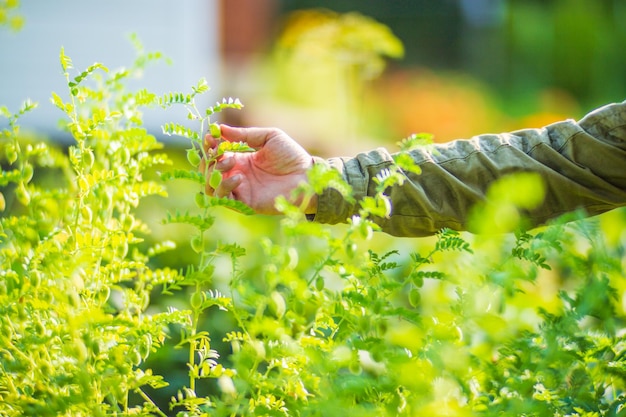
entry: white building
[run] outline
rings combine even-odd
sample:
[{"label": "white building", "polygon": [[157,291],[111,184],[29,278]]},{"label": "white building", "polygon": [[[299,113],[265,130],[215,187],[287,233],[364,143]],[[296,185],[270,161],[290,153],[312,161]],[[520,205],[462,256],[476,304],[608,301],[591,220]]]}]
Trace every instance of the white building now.
[{"label": "white building", "polygon": [[[18,11],[25,18],[25,26],[18,32],[12,32],[7,28],[0,28],[0,104],[8,107],[10,111],[16,111],[27,97],[39,103],[39,108],[22,119],[20,123],[24,128],[34,129],[54,138],[63,139],[57,126],[63,114],[50,103],[52,90],[65,98],[68,93],[59,62],[59,53],[62,46],[73,62],[77,72],[96,62],[100,62],[112,70],[131,64],[136,56],[129,38],[130,33],[135,33],[148,51],[159,51],[172,60],[173,64],[159,63],[149,68],[136,88],[145,88],[158,94],[174,91],[188,91],[203,76],[215,89],[204,98],[207,104],[214,102],[220,92],[218,0],[109,0],[105,1],[81,0],[23,0]],[[145,113],[146,126],[152,131],[160,131],[160,125],[172,115],[156,109]]]}]

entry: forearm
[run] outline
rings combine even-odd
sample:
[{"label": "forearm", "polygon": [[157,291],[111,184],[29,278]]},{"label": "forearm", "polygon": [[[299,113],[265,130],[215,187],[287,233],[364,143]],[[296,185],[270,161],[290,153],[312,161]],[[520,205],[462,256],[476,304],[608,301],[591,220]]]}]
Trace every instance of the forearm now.
[{"label": "forearm", "polygon": [[[376,219],[385,232],[401,236],[420,236],[434,234],[443,227],[466,231],[471,208],[484,199],[489,186],[500,177],[519,172],[534,172],[540,174],[545,184],[546,195],[542,205],[527,213],[532,224],[540,224],[563,213],[583,207],[591,216],[626,204],[626,102],[600,108],[578,122],[570,120],[554,124],[541,129],[530,129],[499,135],[482,135],[469,140],[462,140],[435,146],[432,150],[420,149],[411,152],[414,161],[423,170],[420,175],[408,174],[408,181],[403,185],[392,188],[389,193],[392,203],[392,214],[389,219]],[[379,171],[393,163],[393,157],[383,148],[351,158],[333,158],[326,162],[338,170],[353,188],[357,201],[365,196],[374,194],[375,184],[371,181]],[[319,196],[316,220],[327,223],[338,223],[358,212],[358,204],[350,204],[342,199],[335,190],[329,189]]]}]

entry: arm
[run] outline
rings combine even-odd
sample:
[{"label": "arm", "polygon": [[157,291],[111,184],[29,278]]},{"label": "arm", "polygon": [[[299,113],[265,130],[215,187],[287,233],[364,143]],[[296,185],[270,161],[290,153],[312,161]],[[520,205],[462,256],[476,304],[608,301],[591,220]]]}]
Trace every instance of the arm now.
[{"label": "arm", "polygon": [[[433,152],[418,150],[412,151],[412,157],[422,170],[421,175],[410,175],[404,186],[391,188],[392,214],[389,219],[377,219],[384,232],[400,236],[421,236],[433,234],[444,227],[466,231],[469,211],[475,204],[484,200],[488,189],[494,181],[508,174],[519,172],[534,172],[540,174],[545,182],[546,198],[540,206],[526,214],[533,223],[538,225],[561,214],[580,208],[585,209],[592,216],[626,204],[626,101],[597,109],[578,122],[568,120],[539,129],[530,129],[499,135],[483,135],[436,146]],[[253,128],[235,128],[222,125],[222,138],[231,141],[245,141],[258,150],[254,153],[227,155],[214,166],[223,172],[224,180],[218,190],[207,189],[208,192],[241,200],[260,213],[278,214],[272,203],[278,195],[289,196],[292,189],[306,179],[306,172],[313,162],[312,157],[285,133],[277,129]],[[351,158],[333,158],[326,161],[316,158],[317,162],[328,164],[341,172],[347,182],[353,187],[356,200],[374,193],[373,177],[381,170],[393,163],[392,156],[383,148]],[[325,223],[340,223],[358,212],[358,204],[347,203],[334,189],[327,189],[307,207],[306,213],[316,213],[314,220]],[[209,134],[205,143],[208,148],[216,147],[217,143]]]},{"label": "arm", "polygon": [[[409,180],[401,187],[391,188],[392,214],[389,219],[379,219],[379,224],[386,233],[401,236],[420,236],[433,234],[444,227],[466,231],[469,210],[477,203],[483,200],[490,185],[501,176],[518,172],[537,172],[545,181],[546,198],[538,208],[527,213],[533,224],[540,224],[563,213],[582,208],[592,216],[626,204],[626,102],[608,105],[589,114],[578,122],[571,120],[556,123],[540,129],[530,129],[499,135],[485,135],[435,146],[435,152],[417,150],[412,152],[412,157],[422,170],[421,175],[409,175]],[[374,194],[374,185],[371,180],[379,171],[392,163],[392,156],[383,148],[351,158],[334,158],[323,162],[341,171],[346,181],[353,186],[356,198]],[[347,204],[334,190],[329,189],[319,196],[315,221],[327,223],[340,223],[358,211],[358,205]]]}]

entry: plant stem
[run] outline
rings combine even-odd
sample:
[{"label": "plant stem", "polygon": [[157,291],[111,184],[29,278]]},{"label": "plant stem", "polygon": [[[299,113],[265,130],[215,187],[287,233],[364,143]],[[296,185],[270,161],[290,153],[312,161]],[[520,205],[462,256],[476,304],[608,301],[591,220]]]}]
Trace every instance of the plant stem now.
[{"label": "plant stem", "polygon": [[189,388],[195,393],[195,378],[193,375],[193,368],[195,361],[196,341],[194,337],[196,333],[196,329],[198,321],[199,316],[197,311],[194,311],[194,314],[192,324],[192,337],[190,341],[189,351],[188,364],[190,368],[190,374],[189,376],[190,380],[190,384]]},{"label": "plant stem", "polygon": [[[310,286],[317,278],[322,270],[328,263],[332,258],[332,257],[338,250],[340,246],[335,246],[326,257],[322,263],[317,267],[312,276],[307,282],[307,286]],[[353,230],[349,229],[346,234],[342,240],[342,245],[344,245],[350,240]]]},{"label": "plant stem", "polygon": [[162,417],[169,417],[164,413],[160,410],[160,409],[148,395],[144,393],[142,389],[137,387],[136,391],[142,398],[152,405],[153,405],[157,414]]}]

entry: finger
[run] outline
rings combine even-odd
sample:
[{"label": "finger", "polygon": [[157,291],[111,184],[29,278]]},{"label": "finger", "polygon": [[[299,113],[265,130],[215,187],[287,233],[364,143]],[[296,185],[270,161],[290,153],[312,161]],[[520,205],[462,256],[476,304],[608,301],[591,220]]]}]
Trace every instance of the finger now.
[{"label": "finger", "polygon": [[228,171],[234,167],[236,163],[235,159],[232,155],[228,154],[224,154],[215,165],[215,169],[219,169],[218,170],[223,172]]},{"label": "finger", "polygon": [[230,177],[224,178],[219,186],[215,191],[215,195],[218,197],[223,197],[228,196],[241,184],[242,178],[242,174],[236,174]]},{"label": "finger", "polygon": [[212,170],[215,169],[215,164],[216,166],[215,160],[210,158],[207,166],[207,160],[203,157],[200,162],[199,166],[198,167],[199,172],[207,176],[210,175]]},{"label": "finger", "polygon": [[204,140],[204,148],[205,152],[207,152],[211,149],[216,149],[218,145],[218,139],[217,139],[210,134],[206,134]]},{"label": "finger", "polygon": [[[212,165],[216,160],[212,158],[216,153],[219,144],[219,140],[210,134],[206,134],[204,139],[203,144],[205,156],[211,161],[209,165]],[[205,158],[203,157],[200,164],[200,171],[206,173],[206,167],[207,169]],[[227,170],[233,167],[229,165],[222,164],[222,166],[216,168],[222,170]],[[223,155],[218,158],[222,159],[226,159],[224,155]],[[209,169],[213,169],[213,167],[209,166]]]},{"label": "finger", "polygon": [[268,140],[275,136],[279,135],[281,133],[278,129],[272,128],[246,127],[234,127],[222,124],[220,125],[223,139],[233,142],[237,142],[241,141],[245,142],[252,147],[258,149],[264,146]]},{"label": "finger", "polygon": [[235,167],[236,161],[234,157],[230,154],[225,154],[219,158],[217,162],[211,162],[207,168],[205,159],[202,159],[199,166],[199,171],[209,177],[214,169],[216,169],[222,172],[226,172],[230,170]]},{"label": "finger", "polygon": [[204,140],[205,149],[212,148],[216,147],[218,143],[218,140],[210,134],[206,134]]},{"label": "finger", "polygon": [[207,195],[214,195],[215,191],[209,184],[208,178],[211,178],[212,172],[216,170],[223,172],[227,172],[235,167],[236,163],[235,157],[232,153],[228,153],[223,155],[216,161],[211,162],[207,168],[205,159],[202,159],[199,168],[200,172],[204,174],[207,179],[206,186],[206,191]]}]

